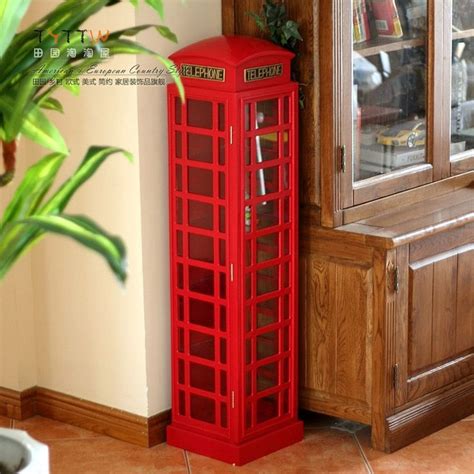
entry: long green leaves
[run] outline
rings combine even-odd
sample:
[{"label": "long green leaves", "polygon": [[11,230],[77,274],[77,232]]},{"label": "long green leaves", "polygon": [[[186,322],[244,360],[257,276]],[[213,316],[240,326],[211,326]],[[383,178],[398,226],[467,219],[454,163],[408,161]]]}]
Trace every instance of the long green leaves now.
[{"label": "long green leaves", "polygon": [[25,13],[31,1],[32,0],[0,0],[0,59],[8,47],[12,39],[15,34],[19,24]]},{"label": "long green leaves", "polygon": [[[120,153],[131,159],[131,155],[123,150],[112,147],[91,147],[76,172],[51,195],[50,191],[68,151],[66,144],[58,129],[44,114],[41,109],[63,112],[62,104],[52,96],[59,87],[65,87],[75,94],[79,93],[79,87],[66,81],[52,85],[47,80],[76,76],[93,62],[97,64],[106,60],[95,55],[94,60],[83,56],[71,57],[65,52],[69,48],[81,51],[86,46],[94,47],[97,53],[100,46],[108,47],[111,54],[150,54],[163,64],[176,83],[184,101],[184,88],[172,62],[134,41],[123,38],[133,36],[148,28],[155,28],[158,34],[171,41],[177,42],[176,36],[167,26],[150,24],[133,27],[110,33],[108,40],[98,45],[93,42],[83,45],[81,35],[73,34],[67,42],[64,37],[66,31],[76,32],[87,27],[87,20],[105,7],[110,7],[124,0],[63,0],[56,8],[21,32],[16,33],[19,24],[29,5],[31,0],[0,0],[0,141],[13,141],[20,133],[55,153],[47,156],[29,169],[0,221],[0,281],[18,258],[48,232],[67,236],[103,256],[120,281],[125,281],[126,275],[124,245],[120,239],[109,234],[88,218],[64,214],[64,210],[78,189],[89,180],[109,156]],[[163,0],[143,0],[149,5],[163,18]],[[43,49],[43,56],[39,58],[32,54],[35,48]],[[51,48],[59,49],[59,57],[52,57],[49,53]],[[44,73],[48,71],[63,70],[63,77],[57,77],[55,72]],[[52,35],[58,33],[62,35],[58,42]],[[41,41],[36,30],[43,30]],[[139,0],[129,0],[135,7]]]},{"label": "long green leaves", "polygon": [[123,154],[131,161],[132,155],[123,149],[112,147],[90,147],[76,172],[46,200],[45,198],[52,185],[65,158],[63,154],[48,155],[29,169],[0,221],[0,281],[20,256],[30,248],[47,232],[59,233],[72,238],[105,258],[119,280],[123,282],[126,277],[125,264],[126,254],[124,246],[120,239],[107,233],[87,218],[65,216],[63,212],[77,190],[89,180],[109,157],[115,154]]},{"label": "long green leaves", "polygon": [[[53,73],[46,74],[45,71],[61,70],[66,73],[80,71],[82,66],[87,65],[91,60],[80,55],[74,58],[68,57],[65,50],[70,49],[82,50],[84,46],[80,34],[71,34],[67,43],[63,31],[75,31],[82,28],[85,21],[103,8],[117,3],[121,0],[64,0],[56,8],[25,30],[15,35],[4,55],[0,60],[0,98],[10,100],[16,107],[0,106],[0,134],[7,140],[13,140],[21,132],[36,142],[54,151],[66,152],[66,147],[59,133],[36,106],[63,111],[55,99],[49,97],[56,88],[45,83],[51,79],[58,79]],[[152,51],[133,41],[122,42],[122,36],[132,36],[147,28],[154,27],[159,34],[170,41],[177,42],[176,36],[167,26],[147,24],[110,33],[109,40],[104,45],[111,49],[111,54],[147,54],[155,56],[168,70],[173,80],[177,83],[183,101],[184,91],[179,76],[173,68],[173,63]],[[159,15],[163,18],[163,0],[145,0]],[[58,58],[51,58],[49,54],[50,48],[57,48],[60,52]],[[44,52],[43,57],[35,58],[32,51],[36,48],[41,48]],[[62,86],[77,94],[77,86],[72,86],[65,81]],[[62,35],[57,43],[47,31],[58,32]],[[0,0],[0,5],[11,5],[14,0]],[[94,63],[104,62],[105,58],[94,57]],[[35,30],[43,30],[41,44],[38,34]],[[22,6],[30,1],[18,0]],[[130,0],[136,7],[139,2]],[[41,72],[33,74],[33,70]],[[22,14],[19,8],[18,15]]]},{"label": "long green leaves", "polygon": [[[36,104],[30,103],[21,123],[20,132],[35,142],[51,150],[66,154],[68,153],[67,145],[59,131],[51,121],[44,115]],[[11,114],[16,105],[11,98],[0,95],[0,111],[6,115]],[[8,129],[5,129],[5,141],[11,141],[15,139],[17,134],[12,135]]]},{"label": "long green leaves", "polygon": [[57,215],[49,215],[43,216],[34,216],[21,220],[17,224],[32,228],[65,236],[71,238],[79,243],[103,256],[116,276],[121,282],[125,282],[127,276],[126,269],[126,254],[125,247],[122,240],[118,237],[109,234],[88,218],[83,216]]}]

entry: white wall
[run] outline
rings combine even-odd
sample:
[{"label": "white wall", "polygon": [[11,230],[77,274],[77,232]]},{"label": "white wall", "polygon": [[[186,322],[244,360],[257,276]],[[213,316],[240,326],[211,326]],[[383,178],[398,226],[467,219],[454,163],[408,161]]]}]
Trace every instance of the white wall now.
[{"label": "white wall", "polygon": [[[88,147],[93,144],[124,146],[138,158],[133,166],[120,156],[114,156],[78,194],[67,212],[88,214],[107,229],[124,237],[129,251],[130,279],[122,289],[113,278],[106,264],[95,255],[60,237],[49,237],[38,245],[0,286],[0,386],[20,390],[37,385],[145,416],[150,416],[170,407],[168,257],[166,91],[162,86],[83,87],[80,98],[60,93],[66,112],[65,117],[53,116],[72,151],[61,175],[65,177],[76,167]],[[164,55],[199,39],[221,33],[220,0],[167,0],[165,4],[165,24],[178,34],[179,46],[160,38],[155,31],[143,32],[139,38],[142,43]],[[105,10],[86,23],[92,29],[118,29],[136,24],[159,21],[151,9],[142,5],[137,12],[126,2]],[[157,61],[144,57],[119,57],[113,61],[126,67],[137,63],[156,66]],[[28,19],[35,18],[59,0],[34,0]],[[20,157],[43,156],[37,147],[22,143]]]},{"label": "white wall", "polygon": [[[149,415],[170,407],[170,357],[169,298],[168,206],[167,127],[166,92],[164,88],[152,89],[143,87],[138,90],[138,103],[142,218],[142,230],[144,293],[146,336],[147,379],[149,394]],[[221,0],[190,0],[183,2],[176,0],[167,0],[165,4],[165,23],[178,35],[179,45],[175,44],[161,38],[152,31],[142,33],[139,37],[140,41],[166,56],[191,43],[210,36],[221,34]],[[149,6],[138,10],[137,23],[148,23],[152,15]],[[157,63],[151,58],[140,57],[139,62],[144,66],[152,66]]]}]

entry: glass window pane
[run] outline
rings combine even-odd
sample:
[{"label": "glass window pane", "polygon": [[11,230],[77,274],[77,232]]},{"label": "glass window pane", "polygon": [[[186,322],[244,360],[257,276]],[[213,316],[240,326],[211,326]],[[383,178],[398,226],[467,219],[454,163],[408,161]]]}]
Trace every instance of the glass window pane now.
[{"label": "glass window pane", "polygon": [[194,266],[189,266],[189,288],[191,291],[208,295],[214,295],[214,271]]},{"label": "glass window pane", "polygon": [[194,298],[189,298],[189,320],[191,324],[194,324],[209,328],[214,328],[214,306],[212,303],[199,300]]},{"label": "glass window pane", "polygon": [[265,327],[266,326],[278,322],[279,310],[279,298],[274,298],[262,302],[257,305],[257,328]]},{"label": "glass window pane", "polygon": [[211,230],[213,229],[213,206],[210,204],[189,200],[188,203],[189,221],[189,225],[200,228]]},{"label": "glass window pane", "polygon": [[353,76],[352,99],[353,137],[352,150],[354,182],[426,162],[426,90],[427,64],[425,44],[427,25],[427,2],[410,2],[403,0],[392,1],[380,0],[353,0]]},{"label": "glass window pane", "polygon": [[279,167],[275,166],[270,168],[260,169],[255,173],[256,179],[256,184],[257,196],[262,196],[278,192],[279,190]]},{"label": "glass window pane", "polygon": [[260,101],[256,103],[256,128],[261,128],[278,125],[278,99],[268,99],[270,100]]},{"label": "glass window pane", "polygon": [[214,360],[215,356],[214,341],[214,337],[210,335],[194,331],[189,331],[190,345],[190,354],[194,356],[199,357],[210,360]]},{"label": "glass window pane", "polygon": [[211,170],[202,169],[198,168],[190,167],[188,170],[188,191],[191,193],[197,194],[209,197],[213,195],[213,174]]},{"label": "glass window pane", "polygon": [[213,161],[213,140],[211,136],[201,135],[189,133],[188,136],[188,159],[201,162],[212,163]]},{"label": "glass window pane", "polygon": [[212,129],[212,103],[207,101],[203,101],[192,99],[187,99],[187,103],[188,125],[194,127],[204,128],[208,129]]},{"label": "glass window pane", "polygon": [[175,142],[176,154],[176,158],[182,158],[182,133],[178,131],[176,131],[175,134]]},{"label": "glass window pane", "polygon": [[175,120],[176,124],[180,125],[181,124],[182,116],[182,103],[180,98],[176,97],[174,100],[175,106]]},{"label": "glass window pane", "polygon": [[262,366],[257,369],[257,391],[262,391],[273,387],[278,384],[278,363],[276,362]]},{"label": "glass window pane", "polygon": [[453,0],[453,9],[452,13],[453,23],[452,27],[453,35],[452,47],[451,96],[451,154],[454,155],[474,148],[474,36],[473,32],[474,26],[474,0]]},{"label": "glass window pane", "polygon": [[272,332],[266,333],[257,337],[257,360],[261,360],[265,358],[270,357],[278,353],[278,334],[277,330]]},{"label": "glass window pane", "polygon": [[219,131],[224,131],[225,127],[225,111],[224,104],[218,104],[218,127]]},{"label": "glass window pane", "polygon": [[273,200],[258,204],[256,207],[257,213],[257,229],[261,229],[273,226],[278,225],[279,221],[279,200]]},{"label": "glass window pane", "polygon": [[215,401],[211,399],[197,395],[191,393],[190,398],[190,403],[191,417],[197,420],[209,423],[216,423],[215,406]]},{"label": "glass window pane", "polygon": [[199,364],[194,363],[190,363],[190,385],[195,388],[201,389],[206,391],[213,392],[215,391],[215,372],[213,368]]},{"label": "glass window pane", "polygon": [[257,238],[257,264],[271,259],[277,258],[279,253],[279,233],[274,233],[272,234],[268,234]]},{"label": "glass window pane", "polygon": [[269,133],[271,134],[260,135],[255,138],[256,148],[256,159],[257,163],[261,163],[273,160],[279,159],[278,144],[278,133]]},{"label": "glass window pane", "polygon": [[278,266],[274,266],[266,268],[257,271],[257,295],[262,295],[274,291],[278,290]]},{"label": "glass window pane", "polygon": [[275,417],[278,416],[278,396],[275,394],[266,397],[260,398],[257,402],[257,423],[262,423]]},{"label": "glass window pane", "polygon": [[198,260],[206,262],[213,263],[214,259],[214,240],[210,237],[193,234],[189,233],[189,256],[191,259]]}]

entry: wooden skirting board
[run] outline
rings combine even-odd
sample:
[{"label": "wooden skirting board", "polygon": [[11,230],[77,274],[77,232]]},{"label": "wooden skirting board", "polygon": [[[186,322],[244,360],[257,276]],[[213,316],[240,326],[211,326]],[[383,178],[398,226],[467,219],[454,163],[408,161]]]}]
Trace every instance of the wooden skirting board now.
[{"label": "wooden skirting board", "polygon": [[51,390],[38,387],[34,387],[21,392],[0,387],[0,415],[19,420],[23,420],[33,416],[38,415],[93,431],[140,446],[149,447],[156,445],[165,441],[166,426],[169,424],[171,411],[167,410],[149,418],[143,417]]}]

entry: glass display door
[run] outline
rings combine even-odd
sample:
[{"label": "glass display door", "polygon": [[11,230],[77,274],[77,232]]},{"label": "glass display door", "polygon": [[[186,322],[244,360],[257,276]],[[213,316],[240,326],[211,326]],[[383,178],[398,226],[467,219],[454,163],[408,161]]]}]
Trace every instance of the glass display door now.
[{"label": "glass display door", "polygon": [[452,0],[451,13],[452,34],[451,41],[451,92],[450,96],[451,108],[451,132],[450,136],[451,150],[451,174],[457,174],[474,169],[474,0]]},{"label": "glass display door", "polygon": [[348,205],[358,204],[431,181],[432,170],[428,147],[431,133],[428,104],[430,71],[428,63],[429,54],[426,41],[429,27],[428,2],[407,0],[352,0],[352,68],[351,72],[352,82],[350,91],[351,101],[351,163],[352,184],[353,196]]},{"label": "glass display door", "polygon": [[341,86],[340,110],[341,117],[339,137],[341,148],[336,169],[340,174],[341,201],[335,208],[348,208],[429,183],[436,179],[434,168],[436,161],[433,151],[437,147],[440,139],[433,111],[442,105],[435,88],[442,75],[435,69],[433,56],[438,51],[428,39],[441,32],[442,4],[428,0],[354,0],[338,3],[343,10],[341,33],[342,49],[340,76]]},{"label": "glass display door", "polygon": [[290,128],[290,112],[294,107],[294,95],[286,95],[281,97],[265,99],[244,103],[244,199],[243,203],[244,267],[244,350],[245,354],[244,379],[244,402],[243,433],[249,434],[272,423],[291,416],[293,403],[291,384],[291,376],[294,357],[290,350],[295,304],[294,234],[295,230],[294,181],[294,146]]}]

